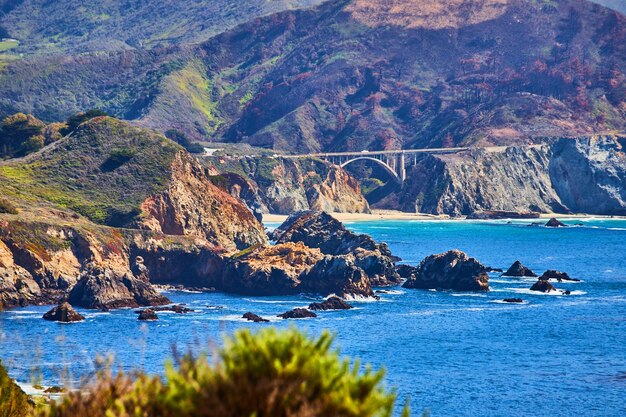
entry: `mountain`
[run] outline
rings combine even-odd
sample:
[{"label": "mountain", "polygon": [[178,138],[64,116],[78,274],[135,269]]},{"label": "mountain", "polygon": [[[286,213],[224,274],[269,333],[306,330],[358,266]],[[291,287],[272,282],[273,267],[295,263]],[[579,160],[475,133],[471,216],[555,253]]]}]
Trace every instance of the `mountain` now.
[{"label": "mountain", "polygon": [[164,131],[173,127],[198,140],[249,143],[256,146],[298,152],[466,145],[503,145],[533,143],[544,137],[583,135],[626,128],[626,16],[585,0],[549,1],[513,0],[466,0],[423,2],[386,1],[383,8],[367,0],[332,0],[312,9],[287,11],[248,22],[198,45],[182,45],[87,54],[22,59],[7,66],[0,78],[0,112],[8,114],[20,109],[52,121],[84,107],[99,107],[144,126]]},{"label": "mountain", "polygon": [[15,38],[21,42],[14,52],[29,54],[74,53],[93,51],[108,51],[141,48],[151,48],[168,45],[200,42],[253,18],[296,7],[306,7],[320,2],[320,0],[249,0],[241,3],[224,0],[166,1],[152,0],[108,0],[104,1],[90,0],[85,1],[69,0],[59,1],[37,0],[0,0],[0,38]]}]

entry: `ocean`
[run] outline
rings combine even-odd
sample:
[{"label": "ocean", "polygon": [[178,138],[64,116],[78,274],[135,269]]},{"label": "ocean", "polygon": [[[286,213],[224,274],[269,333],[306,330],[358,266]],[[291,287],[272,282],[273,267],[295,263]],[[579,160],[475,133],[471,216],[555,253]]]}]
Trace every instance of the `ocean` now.
[{"label": "ocean", "polygon": [[[528,225],[532,221],[365,221],[345,223],[353,231],[367,234],[388,244],[393,253],[414,266],[428,255],[458,248],[489,266],[506,269],[517,259],[540,275],[546,268],[566,271],[582,283],[553,283],[559,289],[572,291],[570,296],[529,292],[534,279],[505,278],[496,273],[490,274],[490,293],[477,294],[386,288],[379,301],[355,300],[353,310],[320,312],[318,319],[281,320],[274,316],[295,307],[303,307],[320,298],[304,295],[284,297],[252,297],[215,293],[167,292],[167,296],[175,303],[184,303],[197,311],[184,315],[160,312],[158,322],[139,322],[131,309],[106,312],[78,310],[88,318],[83,323],[61,324],[44,321],[41,317],[50,307],[27,307],[0,312],[0,357],[12,376],[24,384],[36,380],[48,385],[79,381],[93,373],[96,356],[114,356],[116,366],[125,370],[141,369],[152,373],[161,372],[175,345],[177,349],[213,352],[224,336],[241,327],[259,328],[266,325],[247,322],[240,316],[248,310],[273,320],[268,324],[282,327],[293,325],[314,335],[326,329],[336,335],[335,344],[341,353],[386,370],[386,384],[397,391],[399,408],[408,400],[415,416],[428,408],[433,416],[626,416],[626,220],[592,219],[566,220],[573,227],[553,229]],[[508,297],[522,297],[523,304],[507,304],[500,301]]]}]

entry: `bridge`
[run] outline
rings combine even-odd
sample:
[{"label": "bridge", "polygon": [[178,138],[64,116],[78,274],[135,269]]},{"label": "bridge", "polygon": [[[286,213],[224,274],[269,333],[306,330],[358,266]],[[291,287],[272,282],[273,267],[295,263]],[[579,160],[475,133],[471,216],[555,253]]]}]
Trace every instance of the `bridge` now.
[{"label": "bridge", "polygon": [[294,155],[286,155],[282,157],[295,159],[312,158],[318,158],[339,166],[344,167],[354,162],[362,160],[373,161],[384,168],[398,184],[402,185],[406,179],[406,168],[417,164],[417,159],[420,154],[438,154],[455,153],[469,149],[466,147],[457,147],[455,148],[442,148],[399,150],[373,151],[349,152],[321,153]]}]

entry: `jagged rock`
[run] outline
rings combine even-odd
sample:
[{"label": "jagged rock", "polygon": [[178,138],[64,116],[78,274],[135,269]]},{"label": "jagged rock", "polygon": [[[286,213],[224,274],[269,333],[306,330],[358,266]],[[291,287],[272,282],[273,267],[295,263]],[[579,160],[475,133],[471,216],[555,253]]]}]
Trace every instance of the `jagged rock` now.
[{"label": "jagged rock", "polygon": [[252,247],[240,254],[236,254],[231,261],[227,264],[222,286],[225,291],[253,295],[275,295],[294,294],[300,292],[300,276],[324,257],[318,249],[309,248],[301,243],[287,243],[268,247]]},{"label": "jagged rock", "polygon": [[538,279],[542,280],[546,280],[555,279],[559,282],[564,281],[570,281],[579,282],[580,280],[575,278],[571,278],[566,272],[564,272],[553,270],[547,270],[547,271],[543,273],[541,277]]},{"label": "jagged rock", "polygon": [[4,308],[25,305],[36,301],[40,299],[42,295],[40,287],[29,272],[15,263],[13,255],[9,248],[0,240],[0,310]]},{"label": "jagged rock", "polygon": [[318,303],[312,303],[308,306],[310,310],[345,310],[354,308],[344,300],[336,296],[332,296],[322,302]]},{"label": "jagged rock", "polygon": [[154,321],[158,320],[158,317],[154,309],[145,309],[141,310],[138,316],[138,320],[143,321]]},{"label": "jagged rock", "polygon": [[552,218],[544,225],[547,227],[557,228],[558,227],[567,227],[567,225],[561,222],[557,219],[556,218]]},{"label": "jagged rock", "polygon": [[157,292],[149,283],[135,278],[129,273],[123,275],[106,267],[91,263],[82,271],[80,279],[70,292],[68,301],[73,305],[94,309],[108,308],[109,309],[129,307],[150,306],[168,304],[169,300]]},{"label": "jagged rock", "polygon": [[141,256],[136,256],[135,261],[131,270],[135,278],[139,279],[145,282],[149,282],[149,272],[148,268],[144,264],[144,258]]},{"label": "jagged rock", "polygon": [[326,255],[309,270],[302,275],[300,288],[301,292],[307,292],[325,295],[334,294],[343,297],[359,296],[364,297],[376,297],[370,285],[370,281],[364,271],[356,265],[354,257],[350,255],[342,256],[334,256]]},{"label": "jagged rock", "polygon": [[313,312],[307,309],[303,308],[296,308],[294,309],[284,313],[277,316],[278,317],[285,319],[291,319],[312,318],[317,317],[317,315]]},{"label": "jagged rock", "polygon": [[320,249],[322,253],[329,255],[355,255],[355,265],[364,270],[373,285],[379,286],[396,284],[400,282],[400,277],[395,269],[395,259],[385,243],[378,244],[369,236],[356,234],[346,229],[344,225],[325,212],[317,211],[304,211],[293,214],[278,228],[272,233],[272,237],[277,243],[294,242],[302,242],[307,246]]},{"label": "jagged rock", "polygon": [[509,303],[521,303],[524,301],[520,298],[506,298],[502,301]]},{"label": "jagged rock", "polygon": [[467,216],[467,219],[484,220],[509,219],[526,219],[539,218],[541,213],[535,212],[509,211],[488,210],[486,211],[475,211],[471,213]]},{"label": "jagged rock", "polygon": [[406,288],[431,289],[448,289],[460,291],[489,291],[488,275],[485,271],[485,266],[473,258],[468,257],[465,253],[458,250],[452,250],[445,253],[426,257],[419,265],[415,277],[407,280],[402,286]]},{"label": "jagged rock", "polygon": [[260,322],[269,322],[269,320],[263,318],[253,313],[249,312],[248,312],[241,316],[249,321],[252,321],[257,323]]},{"label": "jagged rock", "polygon": [[547,280],[543,280],[539,279],[530,289],[530,290],[535,291],[547,293],[547,292],[556,291],[556,288]]},{"label": "jagged rock", "polygon": [[533,271],[526,267],[517,259],[506,272],[502,274],[502,276],[517,277],[538,277]]},{"label": "jagged rock", "polygon": [[67,302],[63,302],[49,311],[43,315],[43,319],[51,321],[66,322],[75,322],[84,320],[84,316],[76,312],[71,305]]},{"label": "jagged rock", "polygon": [[417,271],[417,268],[413,266],[404,264],[401,264],[396,266],[396,271],[399,275],[400,277],[404,279],[408,279],[412,276],[414,276]]}]

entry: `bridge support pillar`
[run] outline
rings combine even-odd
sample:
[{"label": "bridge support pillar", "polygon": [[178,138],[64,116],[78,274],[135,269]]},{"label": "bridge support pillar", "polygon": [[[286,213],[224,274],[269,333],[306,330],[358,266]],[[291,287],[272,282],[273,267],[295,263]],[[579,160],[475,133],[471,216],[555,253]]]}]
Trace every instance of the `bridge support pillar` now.
[{"label": "bridge support pillar", "polygon": [[402,184],[403,184],[406,179],[406,173],[405,158],[405,154],[403,151],[400,155],[399,172],[399,176],[401,180]]}]

